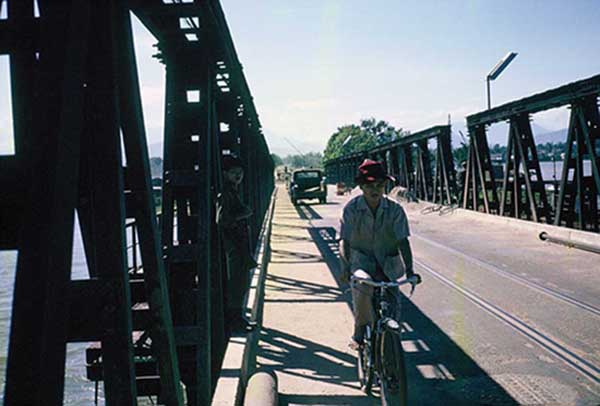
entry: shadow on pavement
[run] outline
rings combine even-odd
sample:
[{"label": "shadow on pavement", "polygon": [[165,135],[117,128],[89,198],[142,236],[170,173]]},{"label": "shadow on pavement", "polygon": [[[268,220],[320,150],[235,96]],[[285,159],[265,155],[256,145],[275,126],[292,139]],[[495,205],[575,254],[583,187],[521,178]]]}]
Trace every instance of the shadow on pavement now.
[{"label": "shadow on pavement", "polygon": [[[284,372],[288,375],[300,377],[304,379],[312,379],[320,383],[325,382],[333,385],[351,388],[359,390],[356,374],[355,360],[353,356],[305,339],[290,335],[282,331],[267,328],[261,332],[260,343],[260,354],[262,358],[269,361],[262,364],[261,369],[275,372],[275,374]],[[370,404],[366,395],[357,394],[356,396],[331,396],[328,403],[326,394],[287,395],[283,394],[280,397],[280,405],[363,405]]]},{"label": "shadow on pavement", "polygon": [[299,229],[309,229],[310,227],[310,225],[303,225],[289,224],[274,222],[272,224],[273,227],[281,227]]},{"label": "shadow on pavement", "polygon": [[271,259],[269,262],[274,264],[279,263],[299,264],[306,263],[319,263],[323,262],[323,258],[319,256],[310,253],[293,251],[284,250],[278,249],[271,249]]},{"label": "shadow on pavement", "polygon": [[[402,311],[405,330],[402,337],[406,353],[406,362],[409,386],[409,405],[517,405],[518,403],[426,315],[407,298],[403,296]],[[347,289],[347,285],[341,283],[338,256],[339,250],[335,229],[331,227],[315,227],[308,230],[341,290]],[[351,307],[350,296],[346,293],[345,298]]]},{"label": "shadow on pavement", "polygon": [[325,303],[342,302],[347,300],[342,295],[342,290],[331,287],[279,276],[275,276],[267,274],[267,284],[269,291],[276,292],[284,292],[288,294],[298,295],[298,298],[288,299],[264,299],[265,303],[269,302],[288,303]]},{"label": "shadow on pavement", "polygon": [[274,243],[285,243],[287,242],[294,243],[298,241],[312,241],[311,237],[307,237],[292,235],[282,234],[276,233],[272,233],[271,236],[271,242]]},{"label": "shadow on pavement", "polygon": [[311,206],[307,205],[303,204],[305,205],[297,205],[296,204],[295,209],[301,219],[306,220],[319,220],[323,219],[321,215],[313,208]]},{"label": "shadow on pavement", "polygon": [[289,213],[289,215],[279,215],[277,216],[277,220],[299,220],[298,213],[294,212],[293,213]]},{"label": "shadow on pavement", "polygon": [[370,399],[365,396],[337,395],[326,395],[328,394],[310,395],[282,395],[280,398],[280,406],[297,405],[317,405],[324,406],[328,405],[345,406],[354,406],[381,405],[381,402],[379,398],[371,397]]}]

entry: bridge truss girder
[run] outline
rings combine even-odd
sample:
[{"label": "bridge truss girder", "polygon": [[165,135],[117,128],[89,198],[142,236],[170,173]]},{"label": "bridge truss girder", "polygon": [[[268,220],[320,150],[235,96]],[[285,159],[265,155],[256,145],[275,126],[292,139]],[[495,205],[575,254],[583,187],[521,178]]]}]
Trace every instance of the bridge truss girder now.
[{"label": "bridge truss girder", "polygon": [[[213,345],[213,334],[223,329],[222,309],[218,325],[211,324],[211,291],[211,274],[221,275],[220,263],[213,263],[211,255],[215,241],[211,202],[211,188],[214,166],[216,132],[214,114],[213,69],[204,51],[200,49],[181,49],[171,50],[168,43],[162,43],[161,48],[166,66],[166,103],[163,176],[162,239],[163,255],[170,282],[170,295],[173,312],[173,322],[176,334],[184,336],[184,331],[191,331],[190,340],[180,340],[179,359],[182,379],[187,388],[189,404],[210,400],[212,391],[211,372]],[[199,92],[198,102],[188,100],[188,91]],[[222,301],[215,300],[214,305],[218,306]]]},{"label": "bridge truss girder", "polygon": [[[598,100],[600,93],[600,74],[590,78],[569,84],[518,100],[467,117],[470,138],[469,151],[463,193],[463,207],[492,214],[506,215],[594,231],[600,230],[600,214],[598,210],[598,200],[600,196],[600,146]],[[550,207],[541,172],[535,144],[529,121],[530,114],[566,105],[570,106],[571,110],[567,142],[567,147],[555,210]],[[486,137],[486,127],[500,121],[509,121],[508,150],[499,199]],[[585,175],[584,163],[588,159],[590,163],[592,175]]]},{"label": "bridge truss girder", "polygon": [[[577,224],[578,228],[598,232],[600,228],[600,214],[598,206],[598,198],[600,194],[600,115],[598,111],[597,96],[581,98],[571,105],[571,115],[567,138],[567,147],[560,184],[560,191],[557,203],[554,221],[554,225],[566,225],[572,227]],[[586,176],[584,170],[583,163],[586,159],[590,161],[591,175]]]},{"label": "bridge truss girder", "polygon": [[509,213],[516,218],[524,218],[538,222],[543,218],[545,222],[549,223],[551,219],[551,209],[547,198],[536,148],[528,114],[512,116],[510,120],[507,148],[507,161],[505,167],[502,185],[499,215]]},{"label": "bridge truss girder", "polygon": [[[132,311],[125,233],[125,219],[136,219],[144,270],[148,310],[144,313],[150,320],[156,345],[154,355],[160,368],[164,397],[171,404],[182,404],[170,309],[165,303],[167,296],[166,278],[162,266],[155,214],[129,12],[120,2],[85,2],[40,2],[41,17],[35,21],[39,36],[34,46],[22,50],[17,44],[10,53],[15,108],[15,155],[5,160],[13,163],[21,177],[14,179],[28,186],[18,200],[24,208],[13,222],[19,231],[3,239],[2,248],[17,248],[19,252],[16,272],[4,403],[8,405],[61,404],[63,399],[66,342],[101,341],[107,404],[135,404],[137,394],[132,333],[136,326]],[[79,214],[82,237],[91,280],[71,281],[71,266],[75,209]],[[9,3],[9,25],[18,26],[20,19],[33,23],[33,10],[14,0]],[[16,32],[12,39],[18,44],[20,38],[29,38],[32,33]],[[120,131],[128,166],[123,168]],[[28,67],[24,66],[25,61],[34,62]],[[1,204],[4,214],[8,205]]]},{"label": "bridge truss girder", "polygon": [[[188,405],[209,404],[225,342],[222,309],[224,286],[218,230],[214,222],[214,198],[221,188],[220,158],[224,150],[237,151],[247,164],[245,195],[255,214],[249,226],[255,242],[273,189],[273,165],[219,2],[165,3],[161,1],[39,2],[41,18],[34,18],[33,2],[8,0],[9,19],[0,21],[0,53],[9,53],[15,136],[15,156],[0,157],[0,185],[5,192],[0,197],[0,249],[19,249],[4,400],[6,405],[63,403],[66,342],[100,342],[87,350],[89,380],[104,380],[106,404],[137,404],[136,396],[158,394],[162,404],[183,405],[180,380],[188,381]],[[167,99],[165,125],[165,167],[174,169],[165,176],[165,219],[174,214],[182,220],[174,230],[163,220],[163,243],[157,224],[133,43],[129,6],[157,37],[167,69]],[[79,218],[90,280],[70,281],[75,210]],[[179,241],[197,243],[190,286],[182,286],[181,275],[165,272],[190,258],[184,247],[165,244],[175,232]],[[134,239],[139,241],[143,272],[131,266],[125,232],[135,223]],[[191,105],[180,98],[183,84],[202,91],[201,102]],[[185,139],[185,127],[195,129],[183,151],[171,141]],[[182,28],[180,20],[198,18],[202,26]],[[179,298],[191,299],[191,307],[183,310]],[[151,363],[138,364],[137,355],[153,358]],[[230,131],[219,130],[219,122],[228,122]],[[230,132],[238,132],[231,142],[224,142]],[[195,34],[202,41],[187,40],[187,34]],[[126,161],[121,163],[121,141]],[[179,187],[196,192],[180,193]]]},{"label": "bridge truss girder", "polygon": [[[433,200],[440,203],[456,201],[456,178],[451,148],[451,135],[450,126],[436,126],[404,137],[389,143],[380,145],[372,149],[337,158],[325,163],[329,183],[343,182],[350,186],[354,186],[354,178],[358,167],[364,158],[378,159],[386,165],[388,172],[396,178],[396,184],[409,190],[418,197],[425,200]],[[432,169],[432,160],[428,145],[429,139],[436,139],[438,145],[435,158],[435,167]]]},{"label": "bridge truss girder", "polygon": [[484,126],[469,127],[470,144],[464,183],[463,208],[470,208],[476,211],[482,203],[487,213],[497,213],[498,209],[498,199],[491,159]]},{"label": "bridge truss girder", "polygon": [[434,172],[433,195],[433,202],[440,204],[454,204],[458,198],[457,194],[456,173],[452,152],[450,126],[445,132],[437,136],[437,144],[435,166]]},{"label": "bridge truss girder", "polygon": [[427,139],[417,141],[416,156],[415,189],[417,198],[427,201],[429,201],[432,194],[432,190],[431,161],[430,152],[429,152]]}]

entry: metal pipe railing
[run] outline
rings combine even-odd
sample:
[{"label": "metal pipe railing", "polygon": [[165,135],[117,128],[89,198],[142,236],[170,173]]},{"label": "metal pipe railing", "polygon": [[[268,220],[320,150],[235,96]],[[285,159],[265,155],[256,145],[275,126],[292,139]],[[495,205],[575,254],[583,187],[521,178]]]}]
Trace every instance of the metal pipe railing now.
[{"label": "metal pipe railing", "polygon": [[600,246],[598,246],[586,243],[558,237],[549,235],[547,232],[543,231],[539,234],[539,238],[543,241],[546,241],[566,246],[571,248],[575,248],[598,254],[600,254]]}]

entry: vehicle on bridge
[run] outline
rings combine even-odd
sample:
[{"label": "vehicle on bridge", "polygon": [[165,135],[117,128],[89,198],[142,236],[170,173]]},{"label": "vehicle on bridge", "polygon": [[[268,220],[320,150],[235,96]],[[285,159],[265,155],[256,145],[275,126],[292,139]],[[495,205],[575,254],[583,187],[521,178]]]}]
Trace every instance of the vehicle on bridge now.
[{"label": "vehicle on bridge", "polygon": [[301,169],[293,172],[288,189],[291,201],[295,206],[300,199],[319,199],[320,204],[326,203],[327,199],[327,188],[325,182],[325,177],[323,171],[316,169]]}]

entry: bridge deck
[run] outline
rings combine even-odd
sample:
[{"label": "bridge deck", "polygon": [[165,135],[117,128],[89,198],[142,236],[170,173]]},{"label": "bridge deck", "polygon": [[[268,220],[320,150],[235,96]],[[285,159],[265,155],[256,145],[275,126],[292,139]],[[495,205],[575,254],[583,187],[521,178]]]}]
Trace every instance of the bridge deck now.
[{"label": "bridge deck", "polygon": [[[405,301],[403,308],[405,331],[403,338],[409,375],[411,404],[433,405],[440,404],[541,404],[595,404],[600,398],[600,344],[597,339],[600,314],[600,267],[597,255],[540,242],[533,232],[457,214],[424,213],[422,205],[404,204],[409,217],[417,272],[422,274],[424,281],[411,301]],[[304,205],[293,208],[283,188],[279,193],[272,230],[272,260],[269,266],[265,300],[264,329],[260,343],[258,363],[277,372],[282,404],[359,405],[379,404],[377,397],[366,397],[358,388],[355,371],[355,354],[346,347],[352,324],[350,297],[338,280],[336,229],[343,204],[349,197],[330,196],[328,205]]]}]

